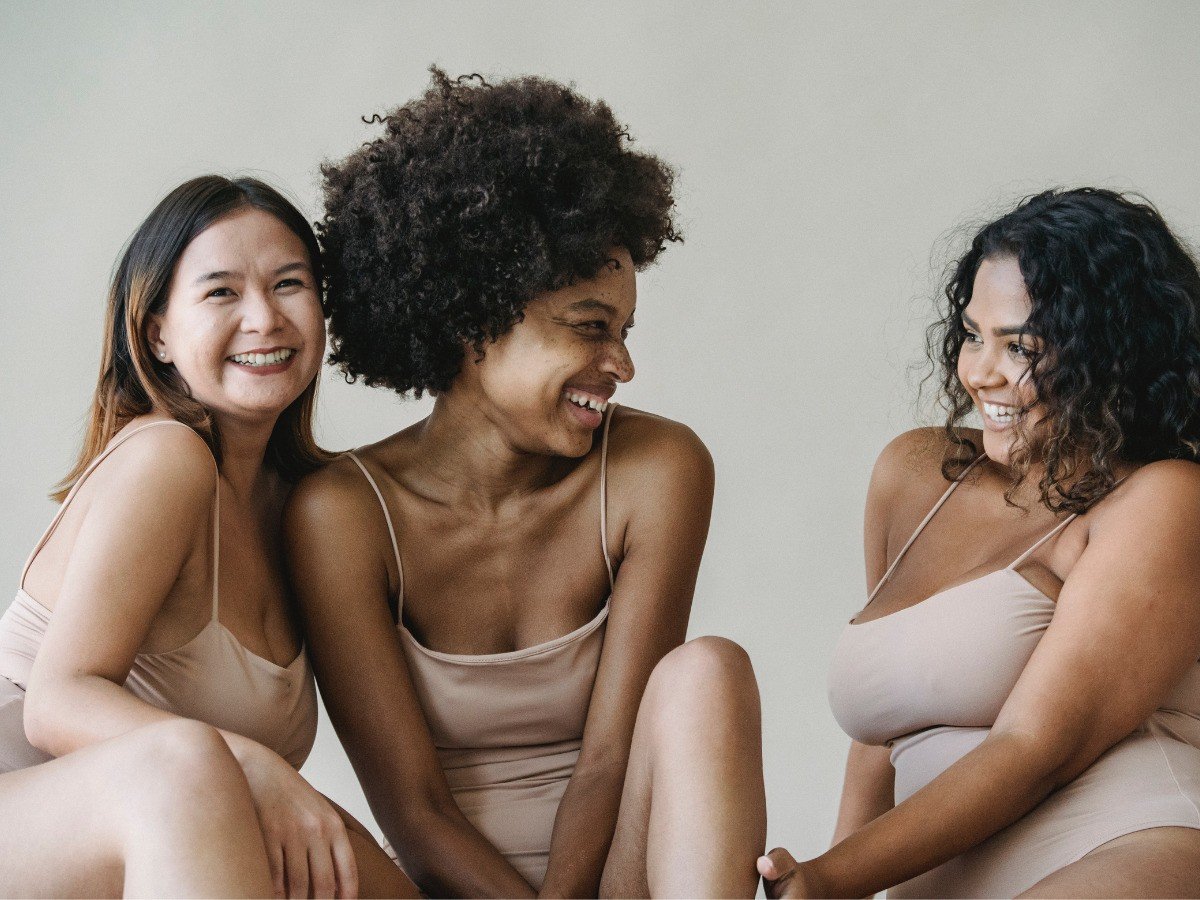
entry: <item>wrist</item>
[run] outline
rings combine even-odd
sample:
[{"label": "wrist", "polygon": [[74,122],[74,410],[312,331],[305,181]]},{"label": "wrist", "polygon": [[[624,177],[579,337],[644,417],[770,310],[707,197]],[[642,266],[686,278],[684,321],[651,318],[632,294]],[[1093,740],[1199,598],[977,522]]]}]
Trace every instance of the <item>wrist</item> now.
[{"label": "wrist", "polygon": [[812,892],[811,896],[825,898],[851,896],[859,896],[855,892],[847,891],[836,874],[836,868],[835,861],[829,859],[829,851],[821,855],[798,864],[804,882]]}]

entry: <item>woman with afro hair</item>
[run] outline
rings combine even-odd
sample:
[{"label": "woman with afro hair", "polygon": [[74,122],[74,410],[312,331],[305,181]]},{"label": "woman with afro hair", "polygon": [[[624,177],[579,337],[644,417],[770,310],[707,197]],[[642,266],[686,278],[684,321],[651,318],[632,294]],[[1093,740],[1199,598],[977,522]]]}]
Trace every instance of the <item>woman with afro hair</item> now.
[{"label": "woman with afro hair", "polygon": [[383,119],[384,134],[324,172],[327,215],[321,233],[327,255],[332,358],[352,379],[435,400],[430,417],[310,475],[292,496],[286,516],[288,552],[324,701],[380,824],[408,875],[428,894],[468,896],[753,896],[765,830],[758,690],[745,652],[720,637],[683,642],[711,509],[714,467],[702,442],[684,425],[612,403],[614,391],[635,374],[626,342],[634,318],[637,274],[674,240],[672,173],[659,159],[636,151],[609,109],[549,80],[527,77],[489,84],[477,76],[452,80],[436,68],[430,90]]},{"label": "woman with afro hair", "polygon": [[[931,350],[949,413],[946,427],[903,434],[882,451],[868,493],[865,535],[870,597],[836,646],[829,682],[832,711],[853,739],[833,848],[799,865],[780,849],[759,862],[769,896],[868,896],[889,886],[897,897],[1200,897],[1200,464],[1200,271],[1153,206],[1103,189],[1080,189],[1040,193],[979,231],[949,280],[944,317],[931,329]],[[981,414],[982,431],[962,426],[970,411]]]}]

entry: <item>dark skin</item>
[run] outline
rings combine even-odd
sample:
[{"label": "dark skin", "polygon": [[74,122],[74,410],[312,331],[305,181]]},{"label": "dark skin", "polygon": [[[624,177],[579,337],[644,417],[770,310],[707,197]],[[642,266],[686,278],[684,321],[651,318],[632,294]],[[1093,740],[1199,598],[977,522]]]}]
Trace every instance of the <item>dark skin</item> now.
[{"label": "dark skin", "polygon": [[[424,647],[454,654],[491,654],[525,648],[567,634],[596,617],[610,590],[599,539],[600,416],[584,413],[564,396],[571,391],[601,402],[634,373],[625,344],[636,300],[632,262],[619,248],[610,267],[593,278],[530,301],[524,320],[488,347],[481,362],[469,356],[451,389],[438,397],[431,417],[359,453],[379,483],[396,526],[404,567],[403,623]],[[410,875],[427,893],[466,896],[534,896],[534,890],[459,810],[450,793],[413,686],[391,610],[400,586],[397,568],[378,499],[352,460],[340,460],[298,485],[285,514],[288,553],[323,697],[379,822]],[[555,819],[543,896],[597,896],[603,871],[634,862],[609,859],[639,703],[655,664],[683,642],[711,507],[713,472],[707,450],[685,426],[623,407],[612,413],[608,465],[608,545],[616,575],[604,646],[578,760]]]}]

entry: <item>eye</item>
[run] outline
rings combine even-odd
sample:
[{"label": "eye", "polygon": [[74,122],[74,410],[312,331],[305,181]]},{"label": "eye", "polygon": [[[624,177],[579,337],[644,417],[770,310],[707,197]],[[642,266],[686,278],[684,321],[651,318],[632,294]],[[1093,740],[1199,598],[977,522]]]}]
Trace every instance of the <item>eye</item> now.
[{"label": "eye", "polygon": [[229,287],[219,287],[211,290],[206,294],[206,298],[221,299],[229,299],[235,296],[234,292]]},{"label": "eye", "polygon": [[978,334],[964,327],[963,329],[964,335],[963,339],[964,343],[982,343],[982,341]]},{"label": "eye", "polygon": [[280,281],[276,286],[276,290],[297,288],[304,287],[305,284],[303,280],[298,278],[288,278]]},{"label": "eye", "polygon": [[1034,348],[1028,347],[1017,342],[1009,343],[1009,350],[1015,357],[1028,360],[1037,357],[1037,352]]}]

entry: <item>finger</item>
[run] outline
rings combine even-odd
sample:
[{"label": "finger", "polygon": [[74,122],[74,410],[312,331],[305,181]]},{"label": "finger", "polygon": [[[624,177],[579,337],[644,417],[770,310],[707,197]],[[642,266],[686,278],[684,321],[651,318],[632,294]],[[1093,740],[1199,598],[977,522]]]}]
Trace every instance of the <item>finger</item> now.
[{"label": "finger", "polygon": [[762,874],[762,866],[765,860],[766,865],[772,869],[775,874],[763,876],[776,879],[795,868],[798,864],[791,854],[785,848],[777,847],[764,856],[760,858],[760,874]]},{"label": "finger", "polygon": [[337,897],[343,900],[355,900],[358,896],[359,888],[357,859],[345,827],[343,827],[335,835],[331,844],[331,848],[337,886]]},{"label": "finger", "polygon": [[334,864],[329,845],[325,842],[311,844],[308,850],[308,866],[311,890],[309,895],[316,900],[334,900],[336,889],[336,880],[334,870]]},{"label": "finger", "polygon": [[267,840],[267,852],[273,889],[275,898],[286,898],[286,880],[284,864],[284,854],[281,844],[275,840]]},{"label": "finger", "polygon": [[303,844],[290,844],[284,848],[285,868],[287,884],[287,897],[291,900],[307,900],[309,887],[308,870],[308,858],[307,847]]}]

